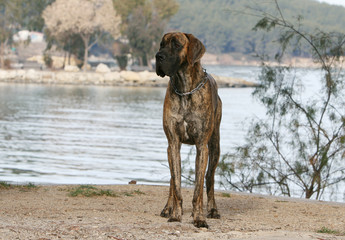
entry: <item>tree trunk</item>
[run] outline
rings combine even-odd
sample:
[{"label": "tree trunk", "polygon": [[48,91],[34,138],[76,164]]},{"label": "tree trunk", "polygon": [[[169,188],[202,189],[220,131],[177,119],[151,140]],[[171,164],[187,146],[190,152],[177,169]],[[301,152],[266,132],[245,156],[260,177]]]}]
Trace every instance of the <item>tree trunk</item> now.
[{"label": "tree trunk", "polygon": [[84,43],[84,57],[83,68],[82,66],[84,73],[87,69],[88,58],[89,42],[90,36],[88,35],[83,35],[81,36]]},{"label": "tree trunk", "polygon": [[1,68],[5,68],[5,59],[4,61],[5,53],[5,44],[6,43],[2,42],[0,44],[0,60]]},{"label": "tree trunk", "polygon": [[127,55],[120,55],[115,57],[118,63],[120,70],[121,71],[127,70],[126,69],[128,63],[128,59]]},{"label": "tree trunk", "polygon": [[151,62],[148,56],[149,55],[145,53],[147,64],[147,65],[151,71],[153,68]]},{"label": "tree trunk", "polygon": [[68,55],[68,65],[71,65],[71,52],[69,50]]},{"label": "tree trunk", "polygon": [[65,50],[64,55],[63,68],[64,69],[66,65],[65,62],[66,64],[66,52]]},{"label": "tree trunk", "polygon": [[138,58],[139,62],[139,66],[143,66],[143,61],[142,56],[139,56]]},{"label": "tree trunk", "polygon": [[146,53],[143,53],[142,58],[142,66],[148,66],[147,60]]}]

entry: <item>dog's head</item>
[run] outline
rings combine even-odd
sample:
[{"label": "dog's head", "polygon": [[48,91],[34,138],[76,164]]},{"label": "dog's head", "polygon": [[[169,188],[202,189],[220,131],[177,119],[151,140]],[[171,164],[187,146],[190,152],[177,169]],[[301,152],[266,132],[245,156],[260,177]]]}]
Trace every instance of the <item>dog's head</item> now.
[{"label": "dog's head", "polygon": [[205,48],[201,41],[199,40],[191,34],[177,32],[169,33],[164,35],[160,44],[160,48],[156,55],[156,72],[158,76],[164,77],[165,75],[170,76],[175,75],[178,70],[183,66],[188,66],[193,67],[195,63],[199,62],[201,58],[205,52]]}]

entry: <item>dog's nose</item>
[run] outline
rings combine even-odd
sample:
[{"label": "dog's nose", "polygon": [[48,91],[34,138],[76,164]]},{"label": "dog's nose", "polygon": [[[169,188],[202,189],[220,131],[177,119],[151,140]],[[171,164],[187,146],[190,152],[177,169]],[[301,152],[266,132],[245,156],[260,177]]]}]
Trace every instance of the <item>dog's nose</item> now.
[{"label": "dog's nose", "polygon": [[166,57],[160,52],[159,52],[155,55],[157,56],[155,56],[157,61],[164,61]]}]

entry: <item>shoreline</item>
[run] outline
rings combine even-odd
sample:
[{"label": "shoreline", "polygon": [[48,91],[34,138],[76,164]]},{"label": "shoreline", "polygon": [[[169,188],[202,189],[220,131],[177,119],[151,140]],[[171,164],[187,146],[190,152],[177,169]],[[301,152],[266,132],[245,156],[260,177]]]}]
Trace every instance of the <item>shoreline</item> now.
[{"label": "shoreline", "polygon": [[[143,71],[139,72],[129,71],[115,71],[99,72],[63,71],[65,70],[57,71],[53,71],[29,69],[15,69],[11,70],[0,70],[0,82],[13,83],[25,83],[46,84],[79,85],[111,86],[149,87],[166,87],[170,78],[166,76],[163,78],[157,76],[155,72]],[[254,87],[257,84],[242,79],[229,77],[219,76],[212,74],[220,88],[250,87]]]},{"label": "shoreline", "polygon": [[[133,185],[82,185],[103,194],[88,196],[76,191],[80,185],[58,185],[20,186],[0,187],[2,211],[0,213],[0,239],[115,239],[119,240],[142,239],[218,239],[222,240],[229,239],[285,240],[292,239],[308,240],[317,239],[345,239],[345,204],[336,204],[324,202],[283,198],[231,192],[215,191],[215,197],[222,219],[207,219],[208,229],[194,227],[191,218],[193,192],[193,188],[182,188],[184,214],[181,222],[167,222],[167,219],[160,217],[160,213],[166,202],[169,191],[169,186]],[[203,200],[206,205],[206,193]],[[326,229],[333,233],[327,233]]]}]

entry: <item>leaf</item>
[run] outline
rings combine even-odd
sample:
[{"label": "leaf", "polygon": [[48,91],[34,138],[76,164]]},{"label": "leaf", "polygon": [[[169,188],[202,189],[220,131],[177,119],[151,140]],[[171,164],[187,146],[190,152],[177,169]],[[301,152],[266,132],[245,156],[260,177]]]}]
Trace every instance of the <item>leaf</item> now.
[{"label": "leaf", "polygon": [[344,145],[345,143],[345,135],[343,136],[342,136],[339,138],[340,142],[340,143]]},{"label": "leaf", "polygon": [[260,29],[265,29],[263,30],[267,29],[267,28],[269,21],[267,17],[265,17],[263,18],[257,22],[253,29],[252,30],[256,31]]}]

